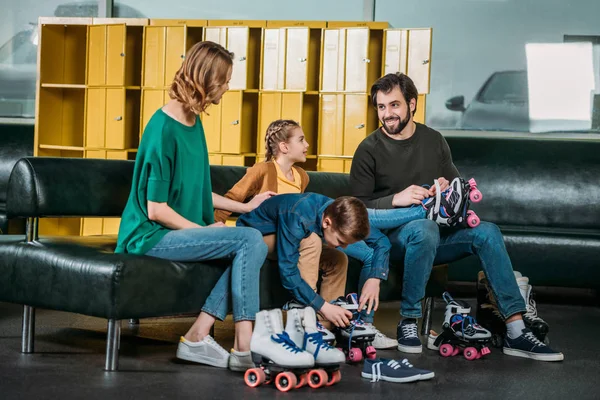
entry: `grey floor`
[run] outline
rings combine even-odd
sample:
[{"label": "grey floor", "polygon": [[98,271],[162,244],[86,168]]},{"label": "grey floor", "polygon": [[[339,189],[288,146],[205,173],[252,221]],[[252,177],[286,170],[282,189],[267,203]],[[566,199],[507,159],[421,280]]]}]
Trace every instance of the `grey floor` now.
[{"label": "grey floor", "polygon": [[[254,389],[245,386],[242,375],[228,371],[177,361],[174,356],[178,339],[187,329],[193,319],[183,318],[142,320],[138,329],[129,329],[123,324],[119,373],[103,372],[106,320],[59,312],[38,310],[36,317],[35,354],[20,354],[20,330],[22,307],[0,302],[0,399],[175,399],[256,398],[260,396],[296,398],[309,395],[314,398],[362,399],[366,398],[455,399],[471,398],[478,399],[598,399],[598,378],[600,374],[600,323],[600,307],[580,305],[539,305],[539,312],[551,325],[550,344],[565,353],[565,361],[560,363],[545,363],[501,355],[499,350],[493,349],[492,354],[480,360],[468,361],[461,357],[443,358],[436,352],[426,350],[420,355],[404,355],[394,350],[379,352],[379,356],[401,359],[406,357],[417,367],[432,369],[437,375],[432,381],[404,384],[382,382],[374,383],[360,377],[361,365],[342,365],[342,383],[332,387],[315,390],[306,387],[289,393],[280,393],[271,385]],[[397,304],[385,304],[377,314],[376,323],[382,331],[394,338],[397,319]],[[217,326],[216,337],[228,349],[232,343],[232,325],[229,320]],[[444,306],[437,302],[434,326],[439,328]],[[474,305],[474,299],[467,299]]]}]

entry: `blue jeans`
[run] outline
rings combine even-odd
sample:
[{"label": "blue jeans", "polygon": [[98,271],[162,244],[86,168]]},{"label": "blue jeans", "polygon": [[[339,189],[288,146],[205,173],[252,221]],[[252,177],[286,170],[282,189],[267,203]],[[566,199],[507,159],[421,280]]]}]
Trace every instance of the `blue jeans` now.
[{"label": "blue jeans", "polygon": [[[420,205],[407,208],[381,209],[367,209],[369,218],[370,226],[382,230],[387,230],[403,226],[409,222],[425,218],[425,209]],[[346,254],[362,262],[363,266],[360,276],[358,289],[359,295],[365,282],[371,274],[373,251],[365,242],[361,241],[350,245],[345,249],[342,249]],[[369,314],[363,313],[362,318],[367,322],[373,322],[373,311]]]},{"label": "blue jeans", "polygon": [[253,321],[259,309],[259,294],[260,270],[266,258],[267,252],[267,247],[263,240],[262,234],[256,229],[244,227],[223,227],[219,228],[201,228],[174,230],[166,234],[146,255],[180,262],[204,261],[227,258],[232,258],[232,265],[225,270],[203,305],[202,311],[207,313],[222,321],[229,311],[229,298],[232,297],[234,322],[249,320]]},{"label": "blue jeans", "polygon": [[433,265],[449,263],[471,255],[478,256],[492,291],[497,301],[500,314],[506,318],[518,313],[524,313],[526,310],[524,301],[519,291],[502,235],[498,227],[491,223],[483,222],[475,228],[462,229],[445,232],[440,230],[436,223],[427,219],[410,222],[403,226],[386,232],[392,246],[390,257],[391,261],[404,264],[404,270],[402,300],[400,314],[405,317],[416,318],[422,317],[420,301],[425,297],[425,290]]}]

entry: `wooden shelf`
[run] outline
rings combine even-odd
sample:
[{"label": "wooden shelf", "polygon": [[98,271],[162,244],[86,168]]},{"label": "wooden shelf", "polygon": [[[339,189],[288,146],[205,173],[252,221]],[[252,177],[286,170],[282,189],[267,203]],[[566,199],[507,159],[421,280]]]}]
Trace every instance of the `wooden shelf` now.
[{"label": "wooden shelf", "polygon": [[64,84],[46,83],[42,83],[41,86],[43,88],[50,88],[71,89],[85,89],[87,85],[83,84]]},{"label": "wooden shelf", "polygon": [[51,145],[44,144],[40,144],[39,147],[40,149],[59,150],[80,151],[85,151],[84,147],[74,146]]}]

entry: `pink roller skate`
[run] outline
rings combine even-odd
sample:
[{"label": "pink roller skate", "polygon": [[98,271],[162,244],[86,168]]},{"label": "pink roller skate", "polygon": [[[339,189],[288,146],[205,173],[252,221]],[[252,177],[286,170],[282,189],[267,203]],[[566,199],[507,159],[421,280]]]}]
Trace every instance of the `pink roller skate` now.
[{"label": "pink roller skate", "polygon": [[478,190],[476,181],[472,178],[468,181],[458,177],[453,179],[448,188],[442,192],[439,182],[435,179],[436,195],[423,201],[423,206],[426,210],[426,217],[432,220],[441,226],[456,227],[467,227],[474,228],[480,224],[480,220],[476,213],[469,209],[471,202],[477,203],[482,200],[482,193]]}]

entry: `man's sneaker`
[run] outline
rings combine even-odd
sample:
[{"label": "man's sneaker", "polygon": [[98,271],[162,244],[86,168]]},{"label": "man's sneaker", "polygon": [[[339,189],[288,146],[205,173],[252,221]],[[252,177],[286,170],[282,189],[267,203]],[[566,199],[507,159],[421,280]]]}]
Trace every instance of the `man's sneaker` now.
[{"label": "man's sneaker", "polygon": [[364,378],[370,378],[372,383],[380,380],[398,383],[404,383],[422,380],[421,373],[426,372],[428,377],[423,379],[429,379],[433,376],[431,371],[420,370],[415,368],[405,359],[401,361],[382,359],[376,359],[372,360],[366,359],[364,363],[361,375]]},{"label": "man's sneaker", "polygon": [[542,342],[538,340],[531,330],[527,328],[522,330],[522,335],[512,340],[507,334],[504,341],[503,353],[508,355],[534,359],[534,360],[547,361],[561,361],[565,358],[562,353],[553,350]]},{"label": "man's sneaker", "polygon": [[418,336],[418,330],[417,323],[416,319],[405,318],[398,324],[397,331],[397,346],[398,350],[407,353],[422,353],[422,345],[420,340]]},{"label": "man's sneaker", "polygon": [[365,323],[365,325],[371,327],[375,333],[375,337],[372,343],[372,345],[376,350],[393,348],[397,346],[397,341],[393,339],[388,337],[380,331],[371,323]]},{"label": "man's sneaker", "polygon": [[221,368],[227,368],[230,354],[222,347],[209,335],[206,335],[201,342],[191,342],[182,337],[181,336],[176,355],[179,359],[213,366]]},{"label": "man's sneaker", "polygon": [[228,368],[232,371],[240,372],[244,372],[249,369],[255,367],[250,351],[243,352],[239,352],[232,349],[229,358],[228,364]]}]

